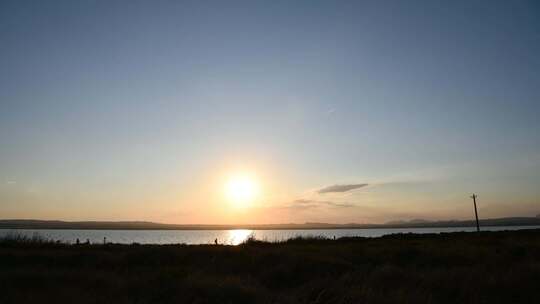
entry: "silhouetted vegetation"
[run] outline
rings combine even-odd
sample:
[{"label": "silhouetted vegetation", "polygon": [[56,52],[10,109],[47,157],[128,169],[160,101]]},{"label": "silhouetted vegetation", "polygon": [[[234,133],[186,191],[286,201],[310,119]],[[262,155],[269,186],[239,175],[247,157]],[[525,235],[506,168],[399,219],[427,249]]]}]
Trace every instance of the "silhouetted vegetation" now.
[{"label": "silhouetted vegetation", "polygon": [[411,234],[392,235],[379,238],[342,238],[335,240],[320,238],[297,238],[277,243],[267,243],[250,238],[240,246],[206,245],[77,245],[59,244],[48,240],[11,237],[0,241],[0,303],[536,303],[540,297],[540,230],[520,231],[415,235]]}]

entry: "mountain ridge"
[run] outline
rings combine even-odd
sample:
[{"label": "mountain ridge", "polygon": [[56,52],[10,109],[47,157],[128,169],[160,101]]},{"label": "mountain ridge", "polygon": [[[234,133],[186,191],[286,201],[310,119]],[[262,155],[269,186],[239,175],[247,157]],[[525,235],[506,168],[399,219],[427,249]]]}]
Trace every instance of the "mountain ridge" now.
[{"label": "mountain ridge", "polygon": [[[147,221],[72,221],[50,220],[26,219],[4,219],[0,221],[0,229],[70,229],[93,230],[211,230],[234,229],[271,230],[269,229],[334,229],[389,228],[419,228],[442,227],[472,227],[476,225],[474,220],[449,220],[439,221],[419,220],[417,219],[409,221],[392,221],[382,224],[363,224],[353,223],[343,224],[321,223],[311,223],[309,222],[301,224],[294,223],[282,224],[174,224],[159,223]],[[480,220],[480,226],[525,226],[540,225],[540,217],[505,217],[503,218],[490,218]]]}]

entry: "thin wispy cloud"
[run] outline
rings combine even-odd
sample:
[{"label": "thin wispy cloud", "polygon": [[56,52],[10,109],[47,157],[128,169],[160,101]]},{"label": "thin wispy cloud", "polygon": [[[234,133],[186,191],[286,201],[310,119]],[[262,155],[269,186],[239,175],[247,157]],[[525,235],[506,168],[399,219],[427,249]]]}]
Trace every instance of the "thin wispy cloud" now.
[{"label": "thin wispy cloud", "polygon": [[295,203],[283,206],[277,208],[281,209],[285,209],[301,211],[311,209],[315,209],[320,207],[320,205],[314,204],[293,204]]},{"label": "thin wispy cloud", "polygon": [[341,193],[364,187],[369,185],[366,183],[362,183],[360,184],[345,184],[328,186],[318,190],[317,193],[321,194],[328,193]]},{"label": "thin wispy cloud", "polygon": [[338,208],[346,208],[355,207],[355,205],[350,203],[346,203],[327,201],[314,200],[304,199],[299,199],[294,201],[292,206],[296,206],[309,207],[313,208],[314,207],[326,206]]}]

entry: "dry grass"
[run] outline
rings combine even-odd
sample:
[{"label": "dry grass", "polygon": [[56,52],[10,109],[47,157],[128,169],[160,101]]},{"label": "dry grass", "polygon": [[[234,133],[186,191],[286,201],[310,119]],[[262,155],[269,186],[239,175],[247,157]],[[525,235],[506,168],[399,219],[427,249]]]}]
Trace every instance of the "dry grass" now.
[{"label": "dry grass", "polygon": [[12,238],[0,240],[0,303],[536,303],[540,297],[540,230],[507,232],[457,233],[435,235],[396,235],[373,239],[355,238],[344,238],[336,240],[298,238],[280,243],[266,243],[251,239],[239,246],[203,245],[77,245],[58,244],[44,239]]}]

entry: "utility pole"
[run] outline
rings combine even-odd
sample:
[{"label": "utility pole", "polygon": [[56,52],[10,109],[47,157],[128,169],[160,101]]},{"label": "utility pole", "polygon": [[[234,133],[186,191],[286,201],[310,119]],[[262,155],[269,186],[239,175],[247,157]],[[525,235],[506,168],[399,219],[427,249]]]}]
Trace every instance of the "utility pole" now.
[{"label": "utility pole", "polygon": [[471,197],[473,200],[475,214],[476,220],[477,232],[481,231],[480,230],[478,215],[476,202],[476,198],[479,197],[475,194],[474,193]]}]

